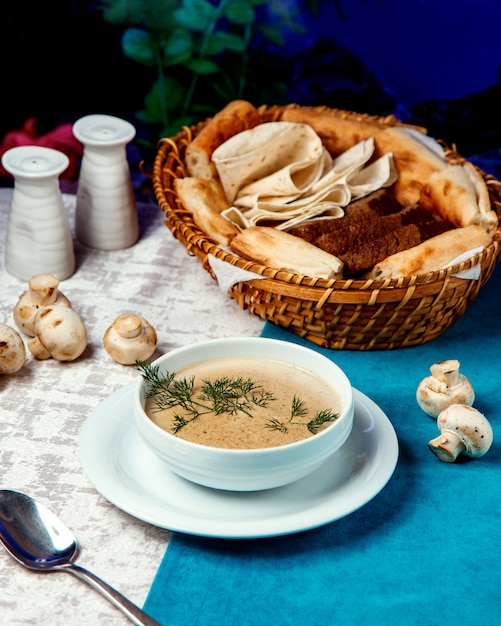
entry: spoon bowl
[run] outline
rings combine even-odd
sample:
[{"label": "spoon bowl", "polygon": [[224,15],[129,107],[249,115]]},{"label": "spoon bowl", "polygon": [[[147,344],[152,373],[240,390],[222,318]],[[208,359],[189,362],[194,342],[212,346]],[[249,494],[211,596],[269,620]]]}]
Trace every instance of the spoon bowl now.
[{"label": "spoon bowl", "polygon": [[29,569],[43,572],[56,571],[67,571],[92,586],[124,613],[131,621],[141,626],[161,626],[150,617],[116,590],[93,574],[72,562],[78,552],[77,540],[68,528],[49,509],[26,494],[12,490],[0,490],[0,541],[11,556],[17,561]]}]

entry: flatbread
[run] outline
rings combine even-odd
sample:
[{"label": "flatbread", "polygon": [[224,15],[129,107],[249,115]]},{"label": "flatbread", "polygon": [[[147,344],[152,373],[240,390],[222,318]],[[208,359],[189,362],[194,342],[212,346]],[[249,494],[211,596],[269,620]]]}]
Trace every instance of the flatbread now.
[{"label": "flatbread", "polygon": [[[201,229],[217,242],[230,247],[243,257],[268,266],[301,274],[329,278],[342,276],[343,262],[337,257],[285,232],[294,225],[309,219],[321,220],[341,216],[348,202],[371,193],[374,180],[378,181],[376,189],[390,184],[396,200],[402,206],[418,205],[442,221],[453,224],[456,228],[389,257],[377,264],[366,276],[370,278],[402,277],[439,270],[465,252],[488,246],[498,225],[498,217],[491,207],[487,185],[477,169],[470,163],[453,164],[447,160],[440,144],[419,130],[398,125],[389,127],[369,118],[343,115],[335,110],[319,107],[286,107],[277,122],[264,122],[258,110],[250,103],[241,100],[232,102],[208,123],[186,150],[187,179],[175,181],[179,199]],[[357,151],[363,159],[352,158]]]},{"label": "flatbread", "polygon": [[232,239],[240,231],[230,222],[220,215],[229,206],[219,182],[215,180],[209,181],[195,177],[175,178],[174,184],[177,195],[184,208],[191,213],[195,222],[201,230],[216,242],[223,245],[228,245]]},{"label": "flatbread", "polygon": [[251,195],[265,191],[266,195],[295,196],[311,187],[321,176],[324,166],[324,148],[320,139],[310,126],[302,124],[293,124],[286,122],[276,122],[263,124],[235,135],[222,144],[214,151],[212,158],[229,202],[233,203],[240,191],[245,188],[245,195]]},{"label": "flatbread", "polygon": [[280,119],[286,121],[309,124],[321,138],[323,144],[332,156],[338,156],[362,140],[370,138],[383,131],[384,127],[378,122],[370,119],[358,119],[354,117],[345,117],[331,109],[307,107],[285,108]]},{"label": "flatbread", "polygon": [[216,176],[215,164],[210,160],[215,149],[235,134],[262,123],[262,119],[257,110],[251,103],[244,100],[236,100],[231,102],[211,119],[188,145],[186,149],[185,158],[187,170],[190,176],[202,178],[208,180]]},{"label": "flatbread", "polygon": [[307,124],[281,121],[265,123],[236,135],[217,148],[213,155],[213,160],[227,197],[232,206],[223,215],[241,228],[274,223],[279,230],[286,230],[303,221],[319,216],[341,217],[345,206],[354,198],[366,195],[376,189],[393,184],[396,178],[396,172],[391,155],[384,155],[367,166],[374,152],[374,141],[372,137],[356,144],[334,159],[328,153],[314,129]]},{"label": "flatbread", "polygon": [[433,272],[449,266],[457,257],[469,251],[487,247],[491,243],[492,238],[483,227],[476,225],[471,225],[450,230],[429,239],[418,245],[390,256],[374,266],[371,271],[364,274],[364,278],[380,279],[406,277]]},{"label": "flatbread", "polygon": [[497,215],[491,208],[488,192],[485,183],[471,163],[459,164],[451,164],[437,151],[430,148],[430,140],[421,139],[414,133],[402,128],[389,128],[375,136],[376,150],[378,154],[392,153],[398,176],[394,186],[395,197],[403,205],[418,204],[458,227],[463,227],[474,224],[482,225],[488,232],[493,232],[498,223]]},{"label": "flatbread", "polygon": [[398,173],[398,178],[394,186],[395,197],[403,205],[419,204],[423,188],[433,174],[440,171],[447,166],[446,159],[430,149],[412,134],[401,128],[392,128],[384,130],[376,135],[375,140],[377,154],[381,155],[389,153],[393,154],[394,163]]},{"label": "flatbread", "polygon": [[272,268],[281,269],[302,275],[330,279],[336,277],[341,277],[343,269],[343,263],[334,255],[327,253],[313,245],[308,243],[297,237],[270,227],[263,227],[258,226],[245,229],[234,238],[230,244],[231,250],[242,257]]},{"label": "flatbread", "polygon": [[498,223],[497,215],[491,208],[490,201],[487,188],[483,180],[471,163],[467,162],[463,165],[451,165],[432,174],[423,188],[421,198],[421,205],[430,210],[434,210],[444,219],[448,220],[457,226],[466,226],[474,224],[481,225],[489,232],[493,232]]}]

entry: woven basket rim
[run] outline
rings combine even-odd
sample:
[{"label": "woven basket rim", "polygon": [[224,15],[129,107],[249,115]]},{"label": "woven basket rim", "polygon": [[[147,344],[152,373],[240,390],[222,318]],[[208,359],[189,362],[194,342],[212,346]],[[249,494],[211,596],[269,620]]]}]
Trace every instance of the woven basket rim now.
[{"label": "woven basket rim", "polygon": [[[167,224],[172,232],[178,229],[190,250],[197,249],[204,254],[213,256],[225,262],[263,277],[290,285],[310,287],[341,291],[353,289],[365,291],[405,288],[436,282],[442,283],[447,279],[453,279],[456,274],[491,261],[499,253],[501,238],[501,223],[497,226],[491,243],[478,253],[464,261],[437,271],[397,278],[376,279],[340,278],[325,279],[291,272],[275,268],[245,259],[215,242],[196,225],[187,211],[183,211],[183,217],[173,210],[167,197],[171,194],[175,202],[177,198],[174,189],[165,189],[163,183],[165,165],[169,156],[177,169],[184,170],[183,150],[211,119],[211,117],[193,126],[184,126],[175,136],[161,139],[158,144],[152,174],[154,190],[157,200],[167,219]],[[421,127],[404,123],[392,115],[384,117],[325,107],[308,107],[320,111],[329,111],[332,115],[347,118],[376,121],[386,128],[395,126],[427,132]],[[501,182],[472,164],[482,177],[488,190],[492,208],[501,218]],[[263,105],[258,109],[264,122],[276,120],[285,109],[300,107],[295,103],[282,106],[275,105],[271,106]],[[464,163],[468,160],[457,152],[454,146],[450,147],[442,141],[438,140],[443,147],[446,160],[454,165]],[[177,179],[178,173],[170,167],[167,172]]]}]

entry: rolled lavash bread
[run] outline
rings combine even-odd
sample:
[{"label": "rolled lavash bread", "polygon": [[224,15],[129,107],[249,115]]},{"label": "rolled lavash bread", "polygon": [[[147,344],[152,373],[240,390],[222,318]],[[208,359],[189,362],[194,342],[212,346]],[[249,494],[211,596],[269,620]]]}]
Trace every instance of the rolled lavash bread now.
[{"label": "rolled lavash bread", "polygon": [[285,108],[281,115],[280,120],[285,121],[308,124],[314,129],[321,139],[323,144],[332,156],[337,156],[361,141],[369,138],[384,130],[384,126],[371,118],[344,116],[329,108],[302,106]]},{"label": "rolled lavash bread", "polygon": [[297,237],[271,227],[254,226],[245,229],[232,239],[230,246],[231,250],[244,258],[272,268],[279,269],[297,274],[328,279],[342,276],[343,264],[339,258]]},{"label": "rolled lavash bread", "polygon": [[240,230],[221,215],[222,211],[226,210],[229,206],[219,179],[207,180],[195,177],[175,178],[174,186],[178,199],[186,210],[192,214],[194,222],[198,225],[200,229],[216,242],[227,246],[232,239]]},{"label": "rolled lavash bread", "polygon": [[425,142],[424,137],[420,139],[418,134],[410,132],[406,129],[394,127],[386,129],[375,136],[376,152],[380,154],[392,153],[398,176],[393,188],[396,199],[403,205],[417,204],[447,220],[457,227],[462,227],[475,224],[483,226],[488,232],[493,232],[498,223],[497,215],[491,208],[488,191],[484,181],[472,163],[456,164],[449,164],[444,157],[428,147]]},{"label": "rolled lavash bread", "polygon": [[438,271],[451,265],[451,263],[461,255],[473,250],[484,248],[492,242],[492,236],[480,225],[470,225],[465,227],[454,228],[431,238],[415,246],[389,256],[377,264],[368,272],[364,274],[362,278],[381,279],[407,277]]},{"label": "rolled lavash bread", "polygon": [[263,121],[257,110],[251,103],[244,100],[236,100],[231,102],[210,120],[186,147],[185,160],[188,174],[193,177],[197,177],[208,180],[217,176],[215,164],[211,161],[214,150],[231,137],[244,130],[257,126]]}]

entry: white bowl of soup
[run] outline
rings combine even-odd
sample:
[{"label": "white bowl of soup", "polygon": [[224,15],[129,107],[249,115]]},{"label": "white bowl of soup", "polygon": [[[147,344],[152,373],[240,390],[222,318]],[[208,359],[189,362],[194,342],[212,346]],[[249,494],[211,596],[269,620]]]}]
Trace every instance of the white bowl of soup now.
[{"label": "white bowl of soup", "polygon": [[151,363],[139,363],[140,376],[134,394],[134,417],[137,428],[146,445],[164,461],[171,471],[190,481],[212,488],[234,491],[253,491],[275,488],[297,481],[315,470],[342,446],[351,433],[354,410],[352,387],[347,376],[335,363],[314,350],[288,342],[273,339],[248,337],[209,340],[172,350]]}]

